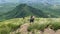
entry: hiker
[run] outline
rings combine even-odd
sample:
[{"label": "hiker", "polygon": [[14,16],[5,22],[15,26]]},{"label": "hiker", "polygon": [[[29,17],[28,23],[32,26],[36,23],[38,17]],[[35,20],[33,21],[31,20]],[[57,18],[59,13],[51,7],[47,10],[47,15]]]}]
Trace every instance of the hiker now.
[{"label": "hiker", "polygon": [[32,16],[30,18],[30,23],[34,22],[34,18],[36,17]]},{"label": "hiker", "polygon": [[22,18],[25,19],[25,17]]},{"label": "hiker", "polygon": [[25,17],[21,17],[23,18],[23,22],[25,23],[26,22]]}]

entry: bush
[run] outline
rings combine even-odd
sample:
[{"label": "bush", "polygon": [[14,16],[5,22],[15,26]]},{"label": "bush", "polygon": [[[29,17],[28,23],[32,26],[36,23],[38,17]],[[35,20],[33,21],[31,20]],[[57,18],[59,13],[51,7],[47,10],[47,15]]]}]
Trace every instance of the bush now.
[{"label": "bush", "polygon": [[52,22],[52,27],[50,27],[54,30],[56,30],[60,29],[60,22],[54,22],[53,24]]},{"label": "bush", "polygon": [[31,24],[28,28],[28,31],[31,31],[35,29],[43,31],[45,27],[46,28],[48,24],[49,23],[38,24],[40,23],[33,23],[35,24]]},{"label": "bush", "polygon": [[8,26],[3,26],[5,25],[1,26],[0,30],[0,34],[9,34],[11,30]]}]

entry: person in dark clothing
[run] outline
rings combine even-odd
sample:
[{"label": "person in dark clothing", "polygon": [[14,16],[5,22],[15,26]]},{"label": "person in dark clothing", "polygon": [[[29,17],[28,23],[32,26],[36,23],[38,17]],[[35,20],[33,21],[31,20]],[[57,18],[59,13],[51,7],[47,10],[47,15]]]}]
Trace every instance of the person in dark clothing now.
[{"label": "person in dark clothing", "polygon": [[32,16],[30,18],[30,23],[34,22],[34,18],[36,17]]},{"label": "person in dark clothing", "polygon": [[22,18],[25,19],[25,17]]}]

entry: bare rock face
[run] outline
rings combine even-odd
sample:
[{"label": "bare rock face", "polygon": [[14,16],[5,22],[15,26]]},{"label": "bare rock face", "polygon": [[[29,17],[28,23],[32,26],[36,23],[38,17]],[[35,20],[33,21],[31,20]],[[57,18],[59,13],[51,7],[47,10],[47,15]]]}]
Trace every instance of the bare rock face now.
[{"label": "bare rock face", "polygon": [[43,34],[55,34],[55,31],[49,28],[45,29]]},{"label": "bare rock face", "polygon": [[60,34],[60,29],[58,30],[57,30],[55,34]]}]

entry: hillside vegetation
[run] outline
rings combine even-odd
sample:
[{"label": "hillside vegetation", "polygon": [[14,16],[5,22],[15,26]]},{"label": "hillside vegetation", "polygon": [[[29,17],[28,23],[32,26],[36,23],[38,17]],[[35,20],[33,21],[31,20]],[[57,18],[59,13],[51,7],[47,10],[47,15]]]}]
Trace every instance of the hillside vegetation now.
[{"label": "hillside vegetation", "polygon": [[37,16],[38,17],[49,18],[53,18],[54,17],[55,18],[59,16],[52,15],[44,12],[42,11],[44,10],[37,9],[33,7],[29,6],[26,4],[21,4],[17,6],[12,10],[10,11],[0,15],[0,17],[1,15],[0,20],[10,19],[11,18],[16,18],[27,17],[33,15]]},{"label": "hillside vegetation", "polygon": [[[50,26],[48,25],[53,25],[49,28],[51,28],[56,31],[56,30],[60,29],[60,18],[36,18],[34,23],[28,27],[28,30],[29,32],[34,30],[34,29],[38,30],[42,30],[42,32],[45,28],[46,27],[48,26],[46,25]],[[9,33],[14,31],[18,29],[19,27],[20,29],[20,26],[26,23],[30,24],[29,23],[29,18],[21,19],[23,18],[16,18],[8,20],[1,22],[0,23],[0,34],[9,34]]]}]

